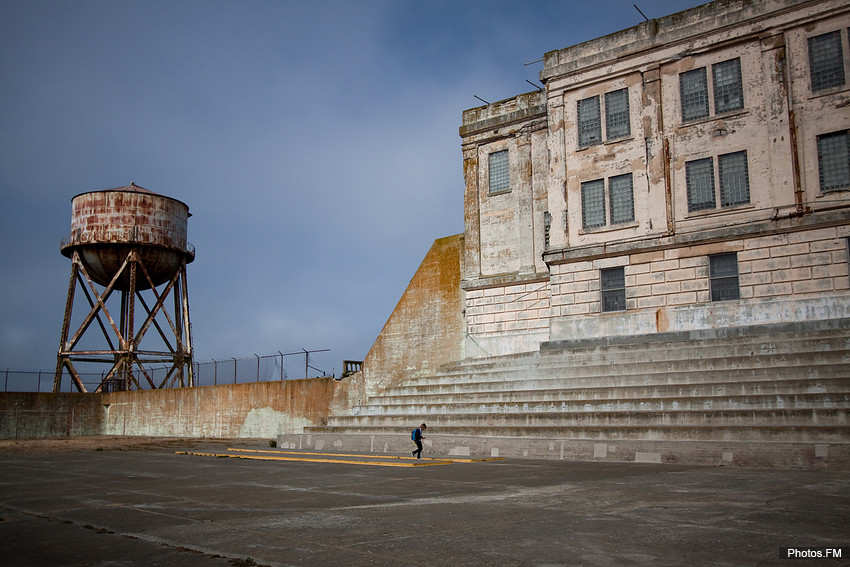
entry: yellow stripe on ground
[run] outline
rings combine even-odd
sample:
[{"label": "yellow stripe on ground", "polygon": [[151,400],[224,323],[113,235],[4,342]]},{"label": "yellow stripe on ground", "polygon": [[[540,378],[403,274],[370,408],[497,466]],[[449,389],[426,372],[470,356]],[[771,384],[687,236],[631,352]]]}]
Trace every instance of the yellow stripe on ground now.
[{"label": "yellow stripe on ground", "polygon": [[328,459],[320,458],[292,457],[275,456],[253,455],[232,455],[224,453],[211,453],[180,451],[175,451],[176,454],[217,457],[222,457],[255,460],[269,460],[326,463],[351,464],[378,466],[415,467],[427,466],[448,465],[452,462],[448,461],[431,460],[427,462],[398,463],[388,462],[373,462],[361,460]]},{"label": "yellow stripe on ground", "polygon": [[447,461],[461,463],[481,462],[505,460],[505,457],[459,458],[455,457],[441,458],[428,458],[416,459],[411,457],[392,455],[366,454],[359,454],[353,455],[350,453],[343,454],[302,451],[291,451],[273,450],[251,449],[227,448],[228,451],[281,454],[302,455],[314,455],[342,457],[349,457],[356,456],[360,458],[387,459],[412,460]]}]

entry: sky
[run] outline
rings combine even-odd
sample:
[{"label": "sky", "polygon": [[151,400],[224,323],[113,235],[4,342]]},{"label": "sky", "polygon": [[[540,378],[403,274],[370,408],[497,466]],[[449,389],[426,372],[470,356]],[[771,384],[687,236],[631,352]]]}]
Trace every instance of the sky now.
[{"label": "sky", "polygon": [[[70,231],[71,199],[78,194],[131,184],[183,201],[191,211],[187,235],[197,252],[187,271],[196,362],[328,348],[310,358],[312,366],[340,375],[343,360],[363,360],[435,239],[463,232],[463,176],[459,129],[463,110],[508,98],[534,89],[545,53],[628,28],[644,21],[633,0],[561,1],[523,0],[303,0],[146,0],[0,0],[0,335],[0,370],[54,370],[71,266],[58,247]],[[639,0],[636,4],[647,17],[660,17],[701,4],[692,0]]]}]

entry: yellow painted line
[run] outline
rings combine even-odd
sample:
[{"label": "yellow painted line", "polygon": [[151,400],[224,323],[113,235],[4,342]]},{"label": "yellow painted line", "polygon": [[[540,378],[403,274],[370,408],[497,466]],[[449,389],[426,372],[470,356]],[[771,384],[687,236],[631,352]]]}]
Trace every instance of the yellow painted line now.
[{"label": "yellow painted line", "polygon": [[[314,455],[342,457],[349,457],[356,456],[360,458],[385,459],[412,460],[411,461],[417,460],[412,457],[394,455],[358,454],[354,455],[350,453],[343,454],[331,453],[321,453],[305,451],[288,451],[274,450],[252,449],[228,448],[228,451],[281,454],[302,455]],[[449,461],[455,463],[465,463],[495,461],[505,460],[504,457],[461,458],[452,457],[444,458],[428,458],[426,457],[418,460],[439,461]]]},{"label": "yellow painted line", "polygon": [[433,460],[428,462],[406,463],[380,462],[374,462],[359,460],[328,459],[316,458],[292,457],[253,455],[233,455],[222,453],[211,453],[180,451],[175,451],[176,454],[244,459],[253,460],[269,460],[303,462],[353,464],[377,466],[416,467],[426,466],[447,465],[451,464],[451,461],[441,461]]}]

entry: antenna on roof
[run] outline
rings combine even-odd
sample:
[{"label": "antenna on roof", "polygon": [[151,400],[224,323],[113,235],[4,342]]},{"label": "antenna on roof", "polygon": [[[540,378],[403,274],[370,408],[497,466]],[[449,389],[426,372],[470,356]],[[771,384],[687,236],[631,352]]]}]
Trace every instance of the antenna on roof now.
[{"label": "antenna on roof", "polygon": [[646,21],[649,21],[649,19],[640,9],[636,4],[633,4],[633,5],[638,12],[644,17]]},{"label": "antenna on roof", "polygon": [[544,87],[538,85],[531,81],[526,79],[526,82],[530,84],[536,88],[541,91],[544,90]]},{"label": "antenna on roof", "polygon": [[478,95],[473,94],[474,97],[479,100],[489,105],[490,103],[482,98],[477,96]]}]

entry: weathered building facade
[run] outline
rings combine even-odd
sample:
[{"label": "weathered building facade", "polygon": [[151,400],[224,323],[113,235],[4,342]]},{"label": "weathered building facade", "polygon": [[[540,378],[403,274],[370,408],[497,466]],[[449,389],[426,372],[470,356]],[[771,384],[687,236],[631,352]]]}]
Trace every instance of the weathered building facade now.
[{"label": "weathered building facade", "polygon": [[545,89],[465,111],[461,128],[465,181],[465,233],[462,266],[466,358],[535,351],[540,342],[850,317],[850,277],[847,270],[850,221],[850,4],[836,0],[720,0],[690,10],[647,22],[624,31],[546,54],[540,77]]}]

